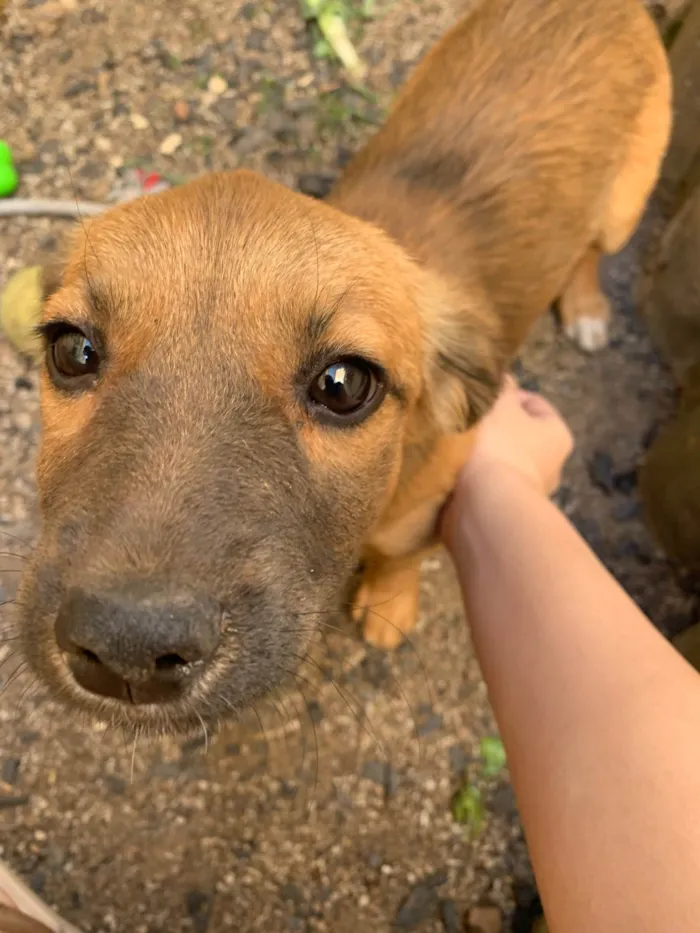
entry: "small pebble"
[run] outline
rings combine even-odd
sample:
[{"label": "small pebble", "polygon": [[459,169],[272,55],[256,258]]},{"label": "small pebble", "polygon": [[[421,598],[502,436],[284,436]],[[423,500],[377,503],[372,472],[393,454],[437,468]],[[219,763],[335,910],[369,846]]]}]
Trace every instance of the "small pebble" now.
[{"label": "small pebble", "polygon": [[610,454],[605,451],[597,450],[593,454],[588,467],[589,476],[593,484],[607,494],[611,494],[615,488],[615,476],[613,459]]},{"label": "small pebble", "polygon": [[171,133],[162,141],[159,147],[159,152],[164,155],[172,155],[179,149],[183,141],[183,137],[178,133]]},{"label": "small pebble", "polygon": [[207,84],[207,88],[210,93],[218,97],[225,93],[228,88],[228,84],[224,78],[219,75],[213,75],[209,80]]},{"label": "small pebble", "polygon": [[143,130],[149,127],[149,121],[142,115],[137,113],[130,114],[130,120],[133,127],[138,130]]},{"label": "small pebble", "polygon": [[189,105],[186,100],[180,99],[173,104],[173,114],[176,120],[180,122],[185,122],[189,119],[190,111]]}]

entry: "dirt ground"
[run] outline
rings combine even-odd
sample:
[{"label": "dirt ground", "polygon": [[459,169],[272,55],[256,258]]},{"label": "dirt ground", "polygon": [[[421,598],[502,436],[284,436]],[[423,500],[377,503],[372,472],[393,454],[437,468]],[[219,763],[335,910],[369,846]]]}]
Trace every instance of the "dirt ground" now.
[{"label": "dirt ground", "polygon": [[[47,702],[35,684],[19,679],[0,695],[0,853],[52,904],[85,931],[193,931],[380,933],[394,929],[455,933],[472,904],[496,903],[510,924],[514,905],[532,897],[532,879],[510,785],[505,777],[489,788],[486,827],[475,841],[453,820],[450,803],[483,737],[495,732],[484,685],[474,661],[453,575],[443,558],[425,567],[422,622],[414,640],[389,658],[365,648],[352,628],[328,634],[305,673],[303,692],[272,698],[254,717],[213,738],[126,747],[120,735],[77,723]],[[24,195],[105,199],[119,175],[132,166],[152,168],[179,180],[210,168],[252,167],[320,196],[354,147],[375,126],[409,67],[464,5],[444,0],[379,0],[360,42],[377,100],[340,89],[335,69],[313,59],[295,0],[148,0],[9,0],[1,28],[0,80],[0,133],[15,149]],[[635,312],[632,289],[637,269],[635,243],[608,265],[608,285],[616,306],[612,346],[592,359],[577,353],[547,318],[528,344],[517,373],[525,385],[540,388],[561,407],[579,442],[558,500],[608,567],[664,632],[673,634],[688,623],[694,605],[641,523],[634,468],[673,402],[673,388]],[[26,555],[36,530],[32,463],[38,435],[36,374],[0,339],[0,551]],[[68,221],[0,220],[0,287],[12,272],[54,246]],[[0,594],[11,600],[21,562],[4,554],[0,562]],[[174,132],[179,138],[171,155],[159,151]],[[0,659],[12,649],[0,626]],[[0,620],[11,620],[12,604],[0,610]]]}]

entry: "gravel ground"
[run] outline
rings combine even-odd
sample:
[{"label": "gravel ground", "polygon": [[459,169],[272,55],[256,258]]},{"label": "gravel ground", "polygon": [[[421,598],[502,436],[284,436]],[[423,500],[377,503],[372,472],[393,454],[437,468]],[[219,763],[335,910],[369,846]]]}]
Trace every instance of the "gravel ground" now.
[{"label": "gravel ground", "polygon": [[[477,752],[479,739],[495,729],[463,620],[455,580],[442,558],[425,568],[422,623],[413,641],[388,659],[364,647],[351,627],[322,641],[297,694],[275,697],[247,721],[213,738],[125,747],[120,735],[77,725],[47,703],[35,685],[19,677],[0,697],[0,851],[46,899],[76,924],[90,931],[334,931],[458,931],[470,906],[492,902],[508,917],[532,895],[531,874],[510,786],[505,778],[487,788],[488,810],[485,831],[474,841],[452,819],[450,802]],[[310,58],[308,40],[293,0],[235,1],[9,0],[0,32],[11,53],[0,58],[0,121],[18,159],[23,195],[105,199],[122,171],[140,165],[182,179],[212,168],[252,167],[313,194],[322,195],[352,150],[377,123],[406,71],[464,5],[457,1],[381,0],[359,43],[377,99],[344,90],[333,67]],[[631,288],[637,267],[635,244],[610,263],[608,279],[617,306],[611,347],[591,360],[578,354],[546,319],[528,344],[518,372],[524,384],[539,388],[562,407],[579,441],[558,499],[596,552],[664,632],[674,634],[687,623],[694,605],[641,523],[634,467],[674,401],[671,383],[634,311]],[[26,556],[36,527],[32,468],[38,433],[37,376],[0,339],[0,550]],[[67,222],[17,219],[0,224],[0,280],[57,244]],[[21,560],[2,554],[0,592],[11,600]]]}]

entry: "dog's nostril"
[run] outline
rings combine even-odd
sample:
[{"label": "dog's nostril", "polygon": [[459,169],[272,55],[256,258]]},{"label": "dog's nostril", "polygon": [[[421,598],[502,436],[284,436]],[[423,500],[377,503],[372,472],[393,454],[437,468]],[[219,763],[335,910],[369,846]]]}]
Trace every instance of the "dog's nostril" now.
[{"label": "dog's nostril", "polygon": [[89,649],[86,649],[78,646],[75,650],[76,654],[91,663],[98,664],[102,663],[98,655],[94,652]]},{"label": "dog's nostril", "polygon": [[179,655],[175,653],[170,653],[158,657],[155,662],[155,668],[159,671],[166,671],[175,669],[179,667],[186,666],[189,662]]}]

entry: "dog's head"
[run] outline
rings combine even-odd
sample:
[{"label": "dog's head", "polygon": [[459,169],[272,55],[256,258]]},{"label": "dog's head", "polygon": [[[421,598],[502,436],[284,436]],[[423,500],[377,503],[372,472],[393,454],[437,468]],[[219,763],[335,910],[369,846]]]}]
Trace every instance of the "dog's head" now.
[{"label": "dog's head", "polygon": [[[297,666],[315,629],[339,608],[363,548],[401,488],[407,510],[431,498],[424,488],[411,503],[411,476],[438,436],[462,429],[488,406],[498,389],[500,362],[488,314],[456,300],[450,290],[414,263],[379,230],[246,172],[209,176],[181,188],[121,206],[93,220],[78,235],[58,286],[45,304],[41,329],[47,346],[42,377],[42,440],[37,468],[43,528],[32,566],[23,581],[19,599],[25,648],[36,672],[68,701],[109,720],[179,730],[238,710],[275,685]],[[409,550],[419,542],[406,540],[397,547]]]}]

